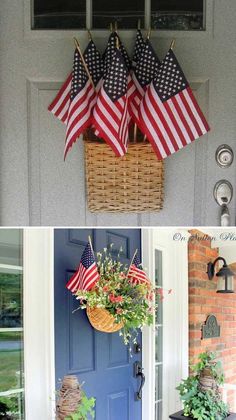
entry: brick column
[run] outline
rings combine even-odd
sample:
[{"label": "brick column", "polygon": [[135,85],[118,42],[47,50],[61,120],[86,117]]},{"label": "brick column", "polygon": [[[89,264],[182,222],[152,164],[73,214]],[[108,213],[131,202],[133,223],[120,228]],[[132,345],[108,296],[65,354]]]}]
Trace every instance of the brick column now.
[{"label": "brick column", "polygon": [[[211,240],[204,234],[196,230],[192,230],[188,248],[189,264],[189,359],[191,364],[196,362],[198,354],[208,349],[217,353],[217,356],[222,360],[225,376],[226,383],[236,384],[236,294],[220,294],[216,293],[217,287],[217,277],[209,281],[206,271],[208,262],[212,261],[219,256],[218,248],[211,248]],[[201,328],[207,317],[210,313],[216,316],[221,328],[221,335],[219,338],[207,339],[202,340],[201,335]],[[230,266],[236,273],[236,263]]]}]

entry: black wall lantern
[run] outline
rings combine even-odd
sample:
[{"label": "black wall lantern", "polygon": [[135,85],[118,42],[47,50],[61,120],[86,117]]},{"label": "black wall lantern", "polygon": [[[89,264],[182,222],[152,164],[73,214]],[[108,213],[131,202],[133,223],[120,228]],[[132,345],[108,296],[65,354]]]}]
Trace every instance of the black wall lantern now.
[{"label": "black wall lantern", "polygon": [[223,261],[223,265],[220,269],[216,274],[218,278],[217,287],[217,293],[234,293],[234,276],[235,274],[228,266],[225,259],[222,257],[217,257],[214,262],[209,262],[207,265],[207,271],[208,277],[211,281],[212,280],[215,274],[215,266],[218,261]]}]

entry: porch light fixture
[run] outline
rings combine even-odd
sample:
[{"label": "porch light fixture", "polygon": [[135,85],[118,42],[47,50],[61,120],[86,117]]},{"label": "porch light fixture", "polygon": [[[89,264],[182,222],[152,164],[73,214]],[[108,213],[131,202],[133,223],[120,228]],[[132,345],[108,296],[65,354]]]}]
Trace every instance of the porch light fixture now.
[{"label": "porch light fixture", "polygon": [[223,261],[223,265],[220,269],[216,274],[218,278],[217,287],[217,293],[234,293],[234,276],[235,274],[228,266],[225,259],[222,257],[217,257],[214,262],[209,262],[207,265],[207,271],[208,277],[211,281],[212,280],[215,274],[215,266],[218,261]]}]

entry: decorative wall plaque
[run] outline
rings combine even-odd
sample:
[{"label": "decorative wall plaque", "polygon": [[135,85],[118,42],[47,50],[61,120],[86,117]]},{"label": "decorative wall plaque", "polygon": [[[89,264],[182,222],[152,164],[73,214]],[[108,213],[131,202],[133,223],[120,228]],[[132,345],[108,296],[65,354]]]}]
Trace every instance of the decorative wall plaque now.
[{"label": "decorative wall plaque", "polygon": [[209,315],[205,323],[202,328],[202,339],[204,339],[220,337],[220,327],[217,321],[217,319],[215,315]]}]

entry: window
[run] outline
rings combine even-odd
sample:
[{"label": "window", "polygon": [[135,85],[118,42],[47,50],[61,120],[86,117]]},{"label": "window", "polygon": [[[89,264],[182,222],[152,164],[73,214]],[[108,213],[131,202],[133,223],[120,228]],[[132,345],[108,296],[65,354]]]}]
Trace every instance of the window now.
[{"label": "window", "polygon": [[[163,416],[162,411],[162,407],[163,373],[163,307],[161,302],[160,302],[157,310],[155,322],[155,420],[162,420]],[[155,285],[158,287],[163,287],[162,268],[162,252],[158,250],[155,250]]]},{"label": "window", "polygon": [[127,0],[113,0],[111,3],[106,0],[97,0],[93,2],[93,28],[103,29],[104,28],[109,28],[110,22],[117,22],[118,28],[123,29],[129,29],[136,28],[139,20],[142,28],[144,25],[144,12],[145,0],[129,0],[127,3]]},{"label": "window", "polygon": [[23,369],[23,312],[22,308],[23,296],[23,277],[22,254],[22,231],[15,229],[2,229],[0,232],[0,418],[8,418],[20,420],[24,420],[24,392]]},{"label": "window", "polygon": [[151,24],[152,28],[156,29],[175,30],[204,30],[204,25],[203,12],[204,0],[192,0],[191,2],[188,0],[152,0],[151,13]]},{"label": "window", "polygon": [[[116,21],[119,29],[136,29],[139,20],[142,28],[152,26],[153,29],[178,30],[204,30],[204,6],[205,0],[166,0],[114,0],[112,1],[104,0],[33,0],[32,29],[85,29],[87,25],[91,29],[109,29],[110,23]],[[148,19],[151,15],[151,21]]]}]

